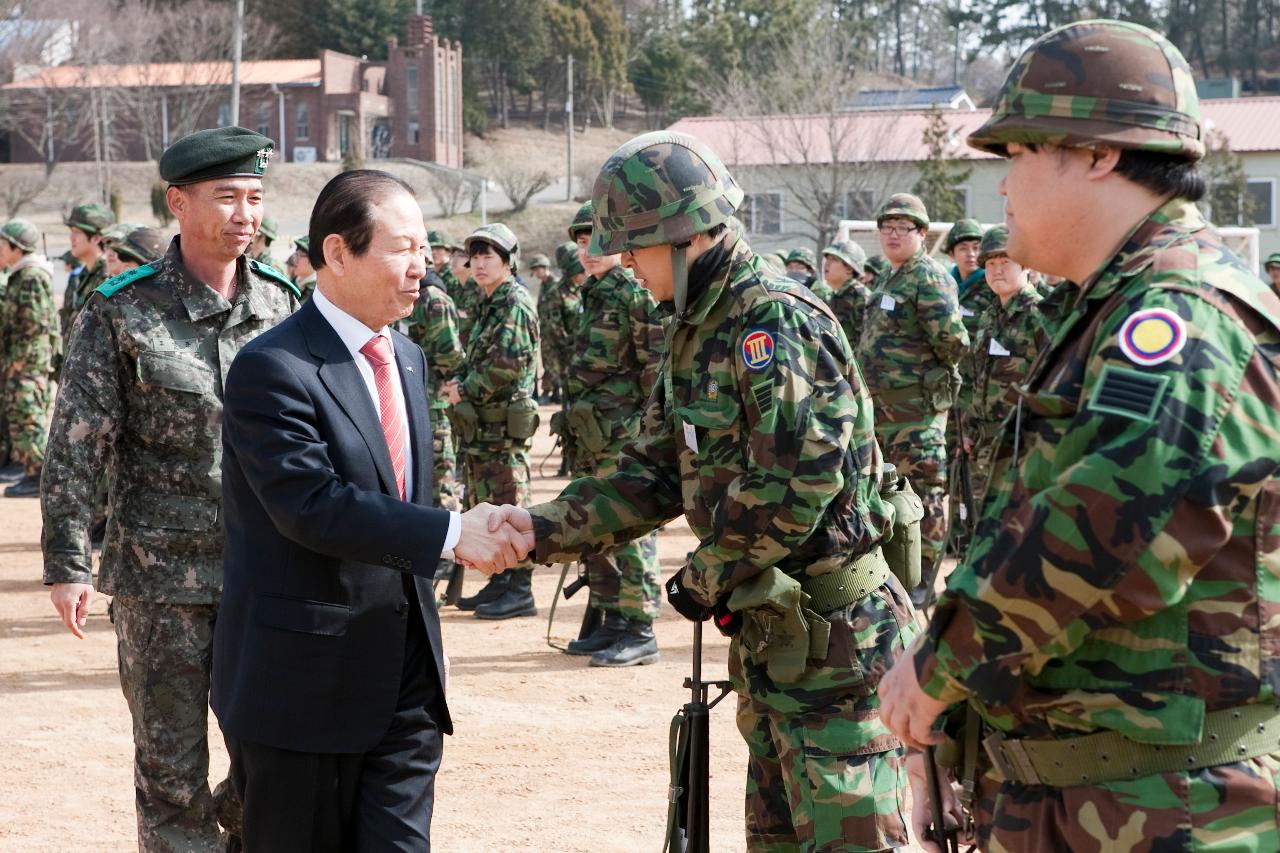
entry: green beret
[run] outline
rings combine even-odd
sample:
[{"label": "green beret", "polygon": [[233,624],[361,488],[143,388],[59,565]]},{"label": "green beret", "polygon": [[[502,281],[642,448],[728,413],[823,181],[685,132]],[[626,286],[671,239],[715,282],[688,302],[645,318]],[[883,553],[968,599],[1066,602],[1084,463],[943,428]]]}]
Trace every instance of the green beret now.
[{"label": "green beret", "polygon": [[1280,252],[1269,254],[1264,264],[1264,269],[1270,268],[1271,266],[1280,265]]},{"label": "green beret", "polygon": [[261,222],[258,233],[268,238],[268,240],[274,241],[278,236],[278,225],[277,221],[274,217],[264,216]]},{"label": "green beret", "polygon": [[160,178],[172,185],[186,185],[212,179],[236,177],[262,177],[274,152],[274,142],[269,138],[245,128],[232,126],[197,131],[182,138],[165,150],[159,162]]},{"label": "green beret", "polygon": [[97,204],[90,203],[76,206],[64,220],[66,226],[76,228],[89,235],[98,235],[115,223],[114,215],[107,209]]}]

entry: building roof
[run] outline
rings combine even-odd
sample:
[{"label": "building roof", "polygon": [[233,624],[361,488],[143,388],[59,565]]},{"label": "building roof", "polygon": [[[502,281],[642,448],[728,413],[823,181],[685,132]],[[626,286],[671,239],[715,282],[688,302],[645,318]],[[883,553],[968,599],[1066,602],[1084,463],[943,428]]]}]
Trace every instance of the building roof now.
[{"label": "building roof", "polygon": [[943,105],[950,106],[958,102],[965,103],[972,109],[972,104],[961,85],[930,87],[864,90],[857,93],[849,102],[849,109],[883,109],[898,108],[907,109]]},{"label": "building roof", "polygon": [[[717,116],[684,118],[670,126],[669,130],[692,134],[706,143],[729,164],[740,166],[778,166],[831,163],[834,149],[839,162],[917,162],[930,158],[922,137],[933,112],[926,110],[875,110],[824,115],[781,115],[761,117],[733,117]],[[1225,135],[1235,153],[1280,151],[1280,96],[1203,101],[1201,107],[1206,130],[1216,129]],[[981,125],[991,114],[987,109],[972,110],[944,110],[941,114],[953,131],[951,145],[956,158],[974,160],[995,159],[993,155],[970,148],[964,142],[967,135]]]},{"label": "building roof", "polygon": [[[200,62],[196,63],[164,63],[86,66],[53,66],[36,75],[4,85],[4,89],[24,89],[76,87],[170,87],[192,85],[231,84],[231,62]],[[321,78],[321,59],[306,59],[246,61],[241,64],[241,85],[318,85]]]}]

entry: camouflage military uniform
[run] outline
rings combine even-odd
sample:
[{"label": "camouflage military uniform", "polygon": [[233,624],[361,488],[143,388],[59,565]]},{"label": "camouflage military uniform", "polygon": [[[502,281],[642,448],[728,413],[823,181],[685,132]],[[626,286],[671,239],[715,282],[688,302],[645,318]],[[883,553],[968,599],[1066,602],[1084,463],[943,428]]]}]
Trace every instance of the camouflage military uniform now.
[{"label": "camouflage military uniform", "polygon": [[50,432],[42,492],[44,583],[93,583],[88,535],[93,493],[104,470],[111,482],[111,507],[97,587],[113,597],[112,612],[117,631],[121,682],[134,722],[139,849],[147,850],[220,850],[217,803],[208,786],[207,715],[212,636],[222,577],[220,430],[222,382],[234,356],[243,345],[291,313],[298,303],[287,283],[245,258],[239,262],[237,288],[230,303],[185,270],[176,237],[162,260],[117,277],[90,299],[76,322]]},{"label": "camouflage military uniform", "polygon": [[45,457],[48,423],[52,402],[51,382],[55,360],[61,352],[61,336],[53,294],[52,267],[42,254],[27,254],[12,268],[0,308],[0,366],[3,370],[3,420],[7,425],[7,442],[12,458],[21,464],[26,476],[39,478]]},{"label": "camouflage military uniform", "polygon": [[870,289],[855,278],[848,280],[839,290],[834,290],[834,294],[829,303],[856,354],[860,339],[868,303],[871,295]]},{"label": "camouflage military uniform", "polygon": [[927,567],[940,558],[946,539],[947,458],[945,441],[948,408],[956,401],[958,365],[969,343],[958,309],[955,284],[942,267],[921,249],[911,260],[877,280],[868,302],[858,353],[860,365],[875,403],[876,433],[885,456],[910,481],[923,500],[928,513],[921,526],[923,556]]},{"label": "camouflage military uniform", "polygon": [[[975,808],[983,850],[1258,851],[1280,849],[1277,683],[1280,543],[1280,364],[1280,300],[1226,248],[1192,201],[1174,197],[1132,227],[1111,256],[1081,282],[1073,308],[1032,368],[998,448],[996,472],[973,545],[949,584],[913,663],[924,692],[946,702],[968,701],[992,730],[991,755],[1003,768],[980,778]],[[1191,69],[1167,39],[1135,24],[1092,20],[1067,26],[1037,39],[1010,72],[989,122],[970,136],[970,144],[1000,154],[1006,142],[1119,146],[1192,162],[1205,154]]]},{"label": "camouflage military uniform", "polygon": [[[662,318],[654,298],[623,267],[615,267],[599,279],[592,277],[583,285],[581,324],[575,337],[577,349],[566,374],[569,399],[574,407],[589,406],[601,433],[593,450],[580,435],[574,476],[615,474],[624,445],[637,437],[643,406],[656,383],[664,349]],[[660,610],[660,579],[655,532],[607,552],[585,558],[591,593],[591,603],[604,611],[620,613],[629,619],[653,622]]]},{"label": "camouflage military uniform", "polygon": [[433,444],[433,502],[438,507],[455,511],[462,509],[456,473],[456,449],[448,413],[448,406],[442,396],[442,389],[463,364],[464,354],[457,328],[456,311],[438,275],[430,270],[422,281],[418,300],[411,315],[404,323],[404,333],[422,348],[426,356],[429,374],[426,378],[427,395],[430,403]]},{"label": "camouflage military uniform", "polygon": [[985,282],[985,272],[980,268],[962,280],[958,268],[953,265],[949,275],[956,282],[960,315],[971,339],[977,329],[978,318],[993,302],[997,301]]},{"label": "camouflage military uniform", "polygon": [[[557,500],[532,508],[539,562],[572,560],[634,538],[684,514],[700,544],[679,576],[702,608],[720,604],[770,578],[806,586],[874,557],[889,517],[875,487],[881,463],[871,427],[872,409],[847,343],[829,309],[806,289],[778,275],[731,233],[697,259],[688,272],[687,305],[677,282],[675,324],[658,388],[645,406],[639,438],[625,448],[616,474],[574,481]],[[877,678],[914,632],[913,612],[905,591],[891,576],[882,586],[840,607],[823,609],[831,637],[799,670],[777,679],[763,649],[733,639],[728,667],[739,697],[738,724],[749,746],[746,812],[747,848],[753,851],[874,851],[907,843],[900,805],[905,779],[900,746],[878,720]],[[672,245],[728,219],[742,192],[715,157],[691,137],[660,132],[637,138],[612,155],[597,181],[592,252],[606,254],[633,246]],[[633,185],[636,203],[680,208],[654,230],[600,232],[627,222]],[[744,624],[762,617],[763,609],[747,611]]]},{"label": "camouflage military uniform", "polygon": [[526,506],[530,497],[529,439],[514,440],[508,436],[506,414],[512,400],[531,400],[535,383],[539,330],[535,307],[529,292],[510,277],[478,306],[467,350],[470,354],[457,374],[462,402],[473,407],[481,421],[475,433],[458,435],[459,456],[467,481],[466,504],[469,508],[483,502]]},{"label": "camouflage military uniform", "polygon": [[540,385],[543,393],[559,399],[562,389],[562,381],[565,366],[560,362],[561,339],[567,333],[561,326],[560,298],[558,291],[564,282],[556,279],[547,279],[540,287],[536,306],[541,334],[541,357],[543,373]]},{"label": "camouflage military uniform", "polygon": [[92,266],[85,268],[77,278],[74,291],[69,284],[64,296],[63,305],[59,313],[63,337],[69,337],[76,317],[96,289],[102,285],[108,278],[105,258],[99,258]]},{"label": "camouflage military uniform", "polygon": [[1047,339],[1043,314],[1039,308],[1041,297],[1034,287],[1027,285],[1002,305],[998,298],[979,315],[974,339],[962,365],[962,373],[971,389],[968,406],[963,412],[965,435],[972,441],[970,472],[975,508],[981,505],[991,467],[991,456],[1002,424],[1011,410],[1009,399],[1013,385],[1024,380],[1032,362]]},{"label": "camouflage military uniform", "polygon": [[484,299],[483,290],[469,277],[466,282],[461,282],[447,263],[442,270],[436,270],[444,284],[446,293],[453,302],[457,316],[458,332],[462,346],[466,349],[478,314],[481,310]]}]

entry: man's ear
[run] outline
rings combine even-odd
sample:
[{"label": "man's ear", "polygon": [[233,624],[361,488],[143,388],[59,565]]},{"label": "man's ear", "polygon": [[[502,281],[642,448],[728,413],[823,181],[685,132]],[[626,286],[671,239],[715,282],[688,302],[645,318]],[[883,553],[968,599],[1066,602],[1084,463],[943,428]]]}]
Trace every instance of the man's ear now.
[{"label": "man's ear", "polygon": [[328,234],[322,244],[322,251],[326,266],[337,276],[342,276],[345,272],[345,263],[348,258],[348,249],[342,236],[338,234]]},{"label": "man's ear", "polygon": [[180,187],[174,186],[169,186],[166,190],[166,203],[170,211],[179,222],[181,224],[185,216],[189,199],[187,195]]},{"label": "man's ear", "polygon": [[1114,147],[1100,147],[1082,150],[1088,157],[1088,164],[1085,176],[1087,180],[1098,180],[1108,177],[1115,171],[1122,153],[1122,149]]}]

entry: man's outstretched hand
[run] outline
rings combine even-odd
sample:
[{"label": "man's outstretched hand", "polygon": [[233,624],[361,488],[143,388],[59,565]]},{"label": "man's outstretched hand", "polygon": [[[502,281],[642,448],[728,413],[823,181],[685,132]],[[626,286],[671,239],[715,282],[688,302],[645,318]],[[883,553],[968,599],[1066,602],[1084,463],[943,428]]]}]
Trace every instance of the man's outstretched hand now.
[{"label": "man's outstretched hand", "polygon": [[504,524],[514,529],[522,536],[528,552],[533,552],[536,544],[534,533],[532,516],[527,509],[512,505],[505,505],[495,508],[495,512],[489,516],[489,532],[494,532]]},{"label": "man's outstretched hand", "polygon": [[517,526],[506,523],[505,511],[511,507],[499,507],[486,503],[481,503],[461,515],[461,534],[454,548],[454,558],[489,576],[515,566],[523,560],[533,548],[532,521],[529,517],[527,535]]}]

